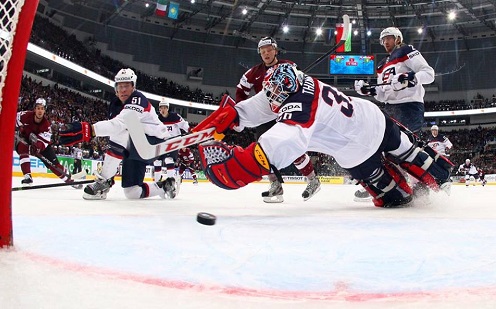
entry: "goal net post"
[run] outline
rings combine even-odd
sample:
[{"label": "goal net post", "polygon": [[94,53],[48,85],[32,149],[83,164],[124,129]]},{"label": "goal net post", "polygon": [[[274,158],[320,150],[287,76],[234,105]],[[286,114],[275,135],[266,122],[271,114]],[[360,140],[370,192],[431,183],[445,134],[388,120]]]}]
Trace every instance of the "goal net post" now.
[{"label": "goal net post", "polygon": [[0,248],[13,246],[12,220],[12,172],[14,137],[15,122],[20,88],[28,43],[39,0],[0,0],[0,140],[0,161],[3,166],[0,170]]}]

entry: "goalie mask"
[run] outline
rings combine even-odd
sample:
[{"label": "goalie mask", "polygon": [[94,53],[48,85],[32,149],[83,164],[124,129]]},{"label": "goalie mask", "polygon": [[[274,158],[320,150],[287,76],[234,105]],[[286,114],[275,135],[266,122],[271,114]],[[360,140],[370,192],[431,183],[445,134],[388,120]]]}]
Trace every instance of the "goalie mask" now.
[{"label": "goalie mask", "polygon": [[126,69],[121,69],[116,75],[114,79],[115,83],[115,85],[116,87],[118,83],[125,82],[130,82],[134,85],[132,86],[136,88],[137,76],[133,70],[129,68]]},{"label": "goalie mask", "polygon": [[399,44],[397,43],[396,42],[399,37],[400,38],[400,42],[398,43],[402,43],[403,41],[403,37],[401,32],[398,28],[394,27],[388,27],[381,31],[379,41],[382,46],[384,45],[383,42],[383,38],[387,36],[393,36],[395,37],[395,44]]},{"label": "goalie mask", "polygon": [[303,77],[303,73],[297,70],[295,65],[288,63],[283,63],[273,67],[267,71],[267,73],[262,84],[264,93],[265,93],[273,112],[277,112],[282,105],[292,93],[296,93],[300,88]]}]

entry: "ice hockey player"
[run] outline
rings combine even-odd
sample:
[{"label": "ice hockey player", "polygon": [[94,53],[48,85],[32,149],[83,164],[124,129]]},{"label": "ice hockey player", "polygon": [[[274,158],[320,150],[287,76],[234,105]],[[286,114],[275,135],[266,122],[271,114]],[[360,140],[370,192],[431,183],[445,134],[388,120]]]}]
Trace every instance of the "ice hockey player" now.
[{"label": "ice hockey player", "polygon": [[96,174],[95,182],[86,186],[84,190],[83,198],[90,200],[106,199],[107,194],[114,183],[113,179],[117,172],[122,161],[122,185],[126,198],[131,199],[145,198],[159,195],[163,198],[176,198],[176,184],[174,178],[168,178],[162,182],[144,183],[146,167],[152,163],[140,158],[132,145],[123,116],[127,113],[135,113],[142,123],[144,131],[149,137],[161,139],[170,137],[166,126],[159,120],[154,108],[145,96],[136,89],[137,76],[132,69],[122,69],[115,75],[115,85],[116,97],[111,102],[109,109],[109,120],[102,121],[92,124],[85,122],[76,122],[66,125],[66,129],[60,132],[62,144],[69,146],[82,142],[89,142],[94,136],[109,136],[109,148],[106,153],[101,174]]},{"label": "ice hockey player", "polygon": [[[237,189],[255,181],[259,181],[263,176],[287,166],[305,151],[315,151],[333,156],[338,164],[349,172],[373,197],[374,205],[378,207],[402,207],[411,203],[413,191],[395,165],[388,163],[393,162],[433,190],[449,192],[451,163],[441,156],[436,160],[418,146],[413,135],[408,135],[393,121],[384,115],[376,105],[364,99],[347,96],[335,88],[305,74],[290,64],[281,64],[272,68],[265,77],[262,91],[250,98],[235,105],[228,104],[217,110],[205,120],[220,133],[235,125],[253,127],[276,118],[277,123],[253,143],[246,148],[231,146],[219,141],[204,142],[198,146],[202,164],[205,174],[212,183],[224,189]],[[199,123],[201,129],[210,125]]]},{"label": "ice hockey player", "polygon": [[[259,41],[257,50],[262,60],[262,62],[254,66],[244,73],[237,86],[235,101],[239,102],[248,98],[252,89],[256,94],[263,89],[262,84],[263,79],[269,69],[275,65],[282,63],[287,63],[294,64],[292,61],[278,58],[278,46],[276,40],[271,37],[264,37]],[[320,190],[320,179],[316,176],[313,164],[308,154],[302,153],[293,163],[302,175],[306,177],[308,184],[302,194],[303,200],[308,200]],[[273,174],[268,175],[270,183],[269,190],[262,192],[262,197],[265,203],[280,203],[284,201],[283,195],[284,191],[280,180]],[[275,124],[274,120],[256,126],[256,140],[271,127]],[[237,126],[233,129],[237,130]]]},{"label": "ice hockey player", "polygon": [[478,170],[474,164],[473,163],[472,164],[470,159],[466,159],[464,164],[461,164],[458,169],[458,172],[465,176],[465,184],[467,188],[471,182],[475,187],[476,182],[479,178],[479,174]]},{"label": "ice hockey player", "polygon": [[450,156],[446,153],[453,147],[453,145],[449,139],[445,136],[441,134],[439,134],[439,128],[436,124],[431,127],[431,134],[427,139],[427,143],[432,149],[441,154],[445,156]]},{"label": "ice hockey player", "polygon": [[[162,98],[159,104],[159,120],[167,127],[170,137],[180,136],[181,134],[189,132],[189,123],[185,120],[177,113],[170,110],[169,103],[166,98]],[[160,181],[162,174],[162,166],[165,165],[166,169],[166,177],[176,179],[177,184],[179,187],[181,179],[180,176],[176,174],[175,164],[178,157],[178,151],[172,151],[161,156],[153,162],[154,168],[154,181]]]},{"label": "ice hockey player", "polygon": [[25,178],[20,182],[24,185],[29,185],[33,183],[33,179],[31,173],[31,169],[30,154],[41,160],[45,165],[49,169],[57,176],[66,183],[70,183],[74,182],[69,173],[59,162],[52,145],[51,136],[52,136],[51,125],[45,115],[46,109],[46,100],[43,98],[38,98],[34,104],[34,110],[30,111],[22,111],[17,113],[16,122],[16,128],[17,132],[15,149],[19,156],[21,169]]},{"label": "ice hockey player", "polygon": [[183,179],[183,175],[187,169],[190,173],[193,180],[193,184],[198,184],[198,181],[197,176],[195,170],[193,166],[194,162],[194,156],[192,152],[189,148],[181,148],[178,153],[179,176],[180,175],[181,176],[181,180]]}]

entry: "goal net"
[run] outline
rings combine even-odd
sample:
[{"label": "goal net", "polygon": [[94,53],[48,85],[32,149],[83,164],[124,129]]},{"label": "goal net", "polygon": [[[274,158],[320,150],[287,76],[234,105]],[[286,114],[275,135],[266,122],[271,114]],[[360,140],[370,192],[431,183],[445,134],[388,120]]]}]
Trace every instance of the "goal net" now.
[{"label": "goal net", "polygon": [[0,161],[3,167],[0,170],[0,247],[7,247],[13,245],[12,227],[12,214],[11,207],[12,197],[11,193],[12,185],[12,168],[15,120],[17,110],[18,98],[28,42],[34,18],[39,0],[1,0],[0,3]]}]

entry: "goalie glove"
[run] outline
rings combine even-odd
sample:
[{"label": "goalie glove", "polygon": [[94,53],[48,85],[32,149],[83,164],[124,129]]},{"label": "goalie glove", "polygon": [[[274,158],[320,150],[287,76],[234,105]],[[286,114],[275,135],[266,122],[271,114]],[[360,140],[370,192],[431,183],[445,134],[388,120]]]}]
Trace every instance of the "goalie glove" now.
[{"label": "goalie glove", "polygon": [[89,142],[94,135],[93,128],[92,130],[92,125],[86,122],[74,122],[69,124],[66,124],[64,129],[59,132],[60,138],[60,144],[67,146],[72,146],[81,142]]},{"label": "goalie glove", "polygon": [[370,85],[363,80],[355,80],[354,85],[355,91],[359,94],[365,96],[375,96],[377,93],[375,87],[370,86]]},{"label": "goalie glove", "polygon": [[237,189],[243,187],[252,182],[261,180],[263,175],[268,175],[270,171],[270,165],[266,156],[263,150],[259,144],[255,142],[251,144],[245,149],[239,146],[230,146],[223,142],[219,141],[209,141],[203,143],[198,146],[202,167],[206,176],[212,183],[221,188],[228,190]]},{"label": "goalie glove", "polygon": [[391,86],[395,91],[399,91],[404,89],[407,88],[415,87],[417,83],[417,82],[415,78],[415,73],[412,71],[409,72],[395,75],[394,75],[391,81]]}]

